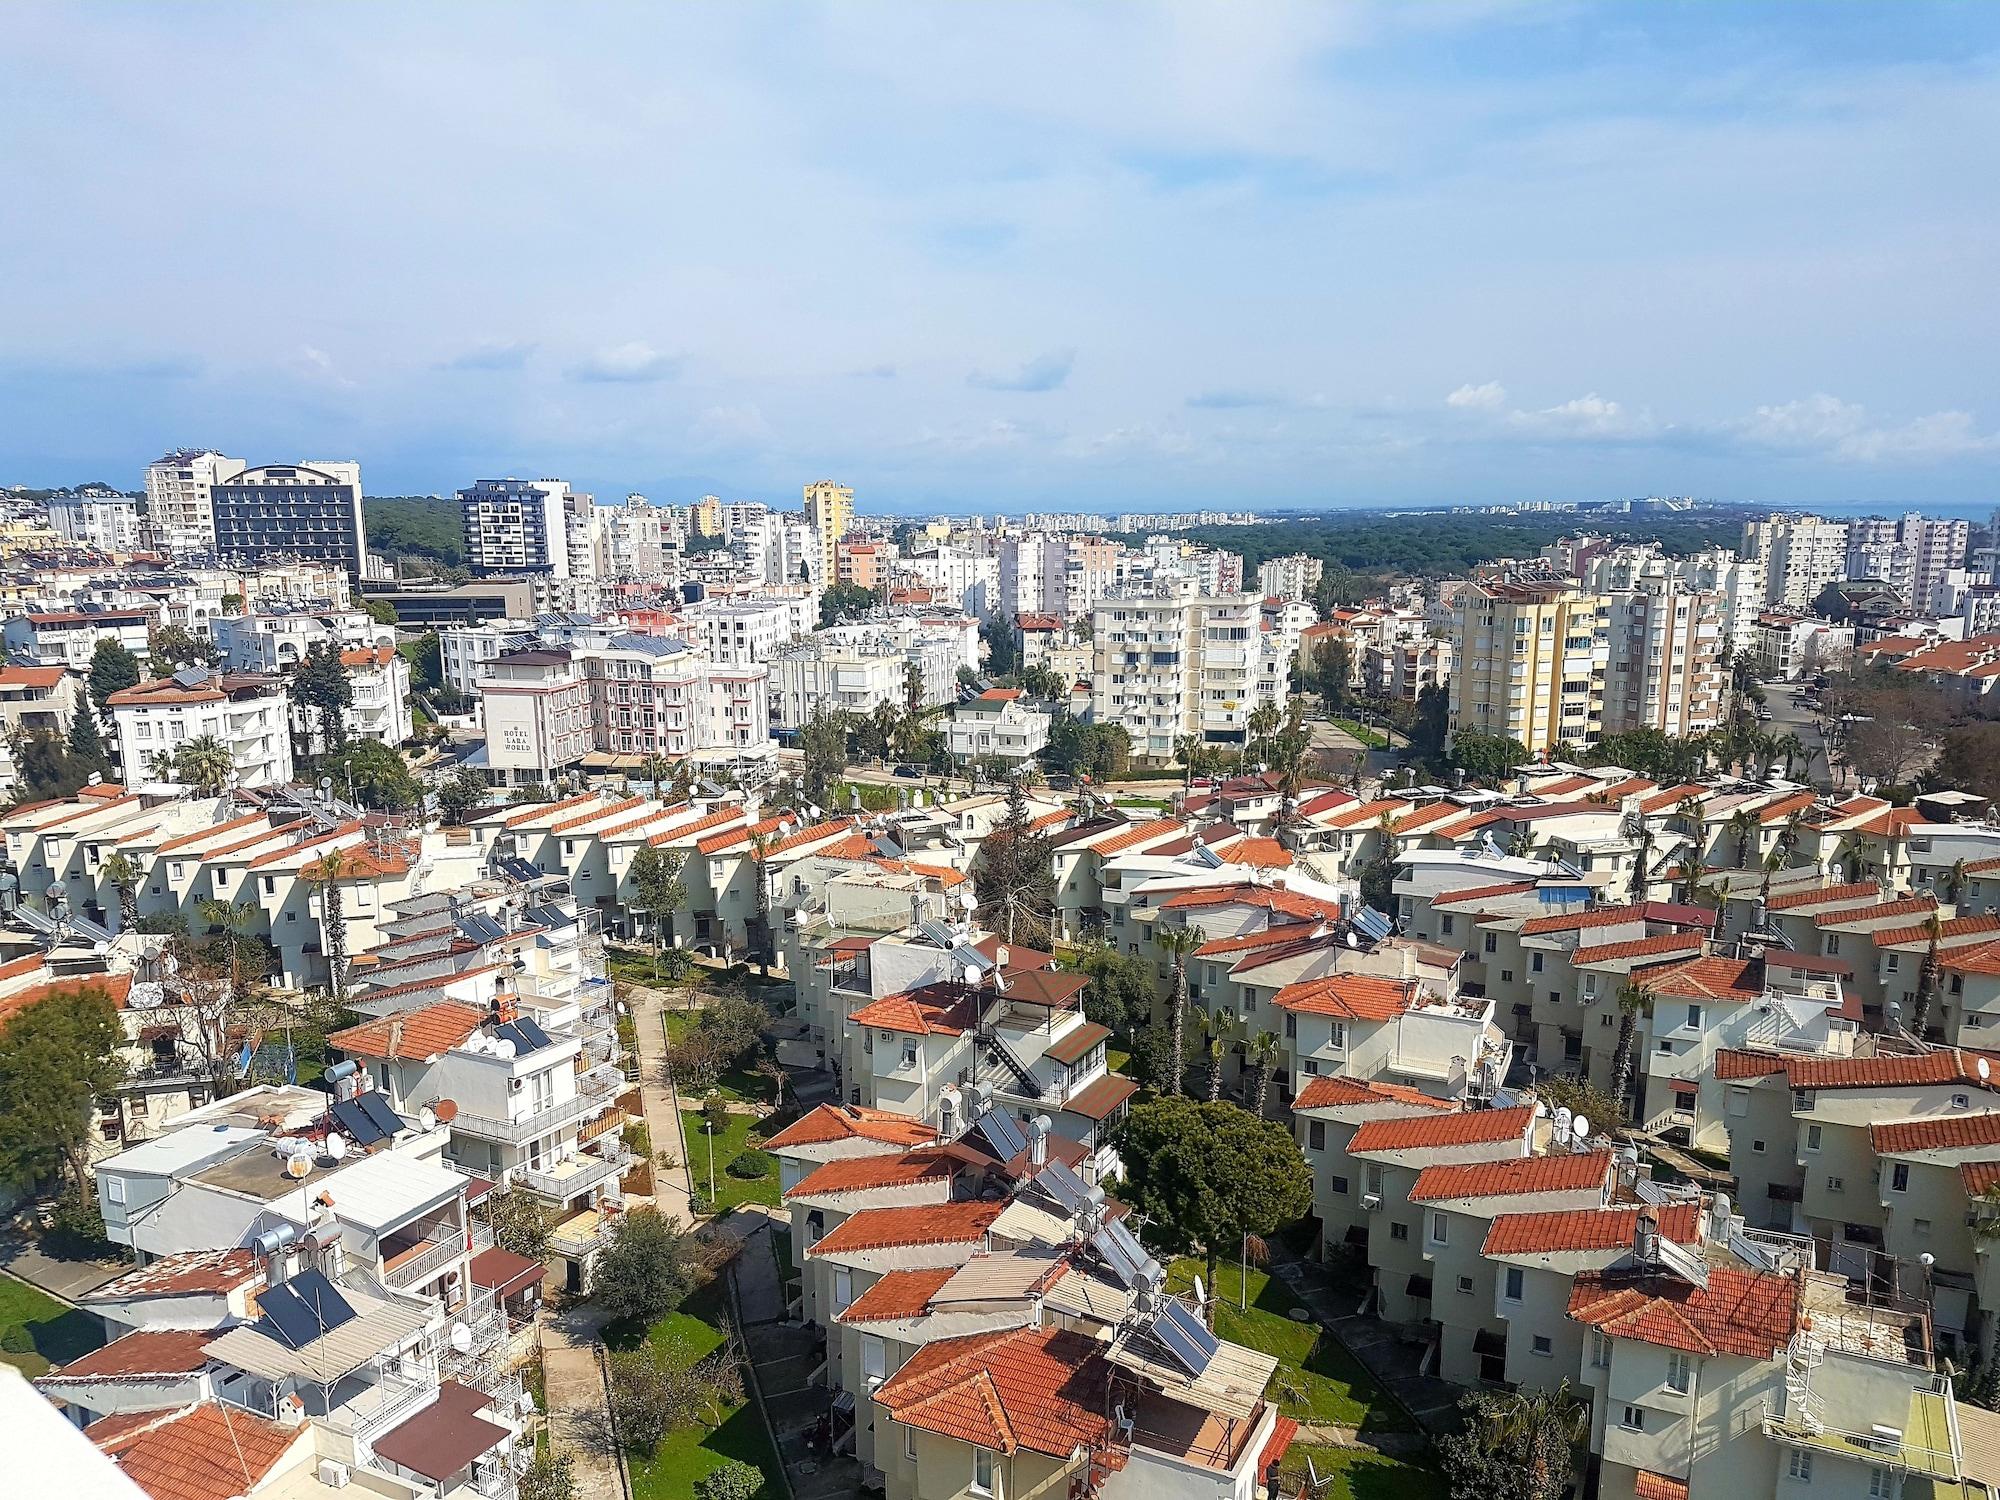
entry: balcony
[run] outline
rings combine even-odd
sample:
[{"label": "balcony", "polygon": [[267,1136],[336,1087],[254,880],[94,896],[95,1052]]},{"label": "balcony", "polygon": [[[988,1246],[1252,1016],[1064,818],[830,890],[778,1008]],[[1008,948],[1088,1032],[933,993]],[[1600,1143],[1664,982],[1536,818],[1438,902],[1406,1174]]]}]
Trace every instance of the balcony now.
[{"label": "balcony", "polygon": [[447,1226],[444,1231],[386,1258],[383,1263],[384,1278],[391,1287],[407,1289],[420,1284],[464,1255],[462,1236],[454,1226]]},{"label": "balcony", "polygon": [[605,1097],[579,1095],[515,1119],[499,1119],[461,1110],[449,1124],[453,1132],[508,1144],[518,1144],[572,1121],[600,1111],[605,1107]]},{"label": "balcony", "polygon": [[602,1153],[587,1151],[543,1169],[518,1168],[511,1175],[515,1183],[552,1200],[566,1202],[594,1189],[600,1184],[620,1177],[632,1164],[632,1155],[616,1142],[612,1142]]}]

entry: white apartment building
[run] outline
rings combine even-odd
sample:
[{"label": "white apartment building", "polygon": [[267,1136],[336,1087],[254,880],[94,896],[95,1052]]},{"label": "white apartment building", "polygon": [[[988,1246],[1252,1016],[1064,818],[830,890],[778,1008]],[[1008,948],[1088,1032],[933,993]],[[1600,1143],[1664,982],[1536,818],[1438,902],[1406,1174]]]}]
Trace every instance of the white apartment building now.
[{"label": "white apartment building", "polygon": [[1603,729],[1606,734],[1651,727],[1678,738],[1707,732],[1721,721],[1726,686],[1719,662],[1723,639],[1722,604],[1718,596],[1693,592],[1648,578],[1629,591],[1610,594],[1609,657],[1604,683]]},{"label": "white apartment building", "polygon": [[1724,641],[1736,655],[1747,656],[1756,651],[1757,618],[1766,605],[1766,573],[1761,560],[1741,558],[1726,548],[1710,548],[1684,557],[1667,557],[1655,543],[1617,545],[1592,558],[1585,569],[1585,581],[1594,592],[1608,593],[1673,584],[1693,592],[1718,596]]},{"label": "white apartment building", "polygon": [[999,557],[946,546],[933,553],[918,553],[900,560],[895,567],[898,579],[916,582],[932,591],[934,600],[982,620],[991,618],[1000,610],[1003,597]]},{"label": "white apartment building", "polygon": [[1153,597],[1123,595],[1103,601],[1092,614],[1093,665],[1091,714],[1095,721],[1123,725],[1131,737],[1134,756],[1160,764],[1176,759],[1180,740],[1191,735],[1212,743],[1241,743],[1268,676],[1264,669],[1265,638],[1261,626],[1261,595],[1207,594],[1183,584]]},{"label": "white apartment building", "polygon": [[1258,589],[1267,597],[1297,600],[1310,600],[1322,579],[1324,566],[1322,560],[1303,554],[1293,554],[1264,562],[1258,569]]},{"label": "white apartment building", "polygon": [[[528,481],[512,478],[484,479],[458,491],[466,566],[478,576],[542,573],[561,579],[586,573],[594,566],[594,557],[582,568],[575,567],[571,543],[571,491],[567,482],[553,478]],[[590,497],[578,496],[586,508]]]},{"label": "white apartment building", "polygon": [[443,678],[447,686],[462,694],[471,695],[477,693],[479,680],[486,675],[489,664],[503,654],[527,649],[534,644],[536,627],[533,621],[498,619],[475,625],[449,625],[438,630]]},{"label": "white apartment building", "polygon": [[957,674],[962,667],[976,667],[978,643],[977,622],[968,617],[878,614],[865,621],[832,627],[780,648],[772,662],[773,724],[791,730],[805,724],[817,702],[866,716],[881,701],[901,706],[907,701],[907,668],[914,663],[922,679],[922,703],[934,707],[953,702],[958,696]]},{"label": "white apartment building", "polygon": [[246,788],[280,786],[292,781],[293,771],[289,700],[281,680],[271,676],[227,673],[213,674],[202,668],[187,668],[170,677],[141,683],[112,694],[108,701],[127,778],[165,779],[152,774],[153,758],[163,753],[170,756],[188,741],[212,736],[229,750],[239,785]]},{"label": "white apartment building", "polygon": [[145,474],[146,509],[149,521],[158,528],[165,546],[178,558],[208,556],[215,551],[215,530],[211,486],[234,480],[248,468],[247,461],[230,458],[212,450],[187,449],[171,451],[149,465]]},{"label": "white apartment building", "polygon": [[588,688],[581,666],[567,649],[530,649],[502,654],[487,664],[486,673],[477,682],[486,734],[486,768],[504,784],[541,784],[556,772],[577,765],[592,748],[593,733]]},{"label": "white apartment building", "polygon": [[1947,572],[1965,566],[1970,534],[1969,523],[1961,519],[1929,519],[1913,511],[1895,519],[1868,516],[1848,523],[1847,578],[1879,578],[1894,589],[1916,610],[1928,607],[1932,592]]},{"label": "white apartment building", "polygon": [[1816,672],[1836,670],[1851,657],[1855,646],[1855,631],[1852,625],[1835,625],[1821,618],[1773,611],[1758,618],[1756,656],[1759,672],[1790,681]]},{"label": "white apartment building", "polygon": [[150,632],[159,619],[155,608],[90,609],[34,611],[8,618],[3,631],[7,654],[15,659],[87,673],[99,642],[112,639],[144,660],[149,648]]},{"label": "white apartment building", "polygon": [[720,666],[745,667],[773,661],[778,650],[801,634],[799,609],[790,600],[768,600],[752,597],[704,602],[684,610],[684,617],[699,630],[699,643],[709,660]]},{"label": "white apartment building", "polygon": [[947,746],[953,757],[962,763],[990,756],[1022,763],[1039,753],[1047,744],[1052,715],[1024,700],[1019,689],[991,689],[958,705],[946,726]]},{"label": "white apartment building", "polygon": [[52,496],[47,505],[49,522],[53,530],[65,540],[104,551],[126,553],[141,550],[147,525],[138,503],[128,497]]},{"label": "white apartment building", "polygon": [[610,581],[646,581],[661,578],[665,563],[663,536],[664,509],[652,505],[643,495],[629,494],[621,505],[597,507],[595,514],[595,575]]},{"label": "white apartment building", "polygon": [[1745,522],[1742,557],[1763,564],[1766,576],[1765,603],[1799,609],[1808,608],[1828,584],[1844,580],[1847,575],[1848,525],[1813,516],[1772,514],[1767,520]]},{"label": "white apartment building", "polygon": [[289,611],[214,617],[208,634],[227,671],[254,673],[282,673],[294,668],[314,645],[327,641],[343,652],[394,645],[394,628],[377,623],[363,611]]},{"label": "white apartment building", "polygon": [[346,713],[346,728],[350,738],[374,740],[393,748],[408,742],[414,732],[409,664],[390,643],[343,650],[340,657],[352,685],[353,699]]}]

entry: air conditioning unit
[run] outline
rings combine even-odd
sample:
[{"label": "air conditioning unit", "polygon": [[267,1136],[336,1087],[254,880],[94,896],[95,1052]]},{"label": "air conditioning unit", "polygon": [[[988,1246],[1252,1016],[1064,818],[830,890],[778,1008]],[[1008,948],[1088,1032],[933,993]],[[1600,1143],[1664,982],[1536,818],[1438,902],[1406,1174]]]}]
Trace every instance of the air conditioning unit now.
[{"label": "air conditioning unit", "polygon": [[318,1478],[321,1485],[335,1489],[347,1487],[351,1479],[350,1471],[347,1465],[332,1459],[321,1459],[318,1468]]},{"label": "air conditioning unit", "polygon": [[1379,1211],[1382,1205],[1382,1196],[1378,1193],[1369,1192],[1363,1195],[1361,1201],[1361,1206],[1365,1212],[1372,1212]]}]

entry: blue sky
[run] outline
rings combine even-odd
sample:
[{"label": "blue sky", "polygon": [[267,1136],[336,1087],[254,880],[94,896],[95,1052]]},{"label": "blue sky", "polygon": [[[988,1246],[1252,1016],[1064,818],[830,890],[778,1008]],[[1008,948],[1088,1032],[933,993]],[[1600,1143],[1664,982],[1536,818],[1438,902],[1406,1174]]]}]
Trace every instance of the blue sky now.
[{"label": "blue sky", "polygon": [[823,474],[853,483],[864,510],[1471,502],[1680,492],[1779,504],[1963,505],[2000,498],[2000,6],[1490,3],[1437,0],[1422,5],[174,5],[1,6],[0,482],[125,481],[163,447],[198,442],[257,460],[359,457],[372,493],[446,490],[484,474],[559,474],[600,493],[788,499]]}]

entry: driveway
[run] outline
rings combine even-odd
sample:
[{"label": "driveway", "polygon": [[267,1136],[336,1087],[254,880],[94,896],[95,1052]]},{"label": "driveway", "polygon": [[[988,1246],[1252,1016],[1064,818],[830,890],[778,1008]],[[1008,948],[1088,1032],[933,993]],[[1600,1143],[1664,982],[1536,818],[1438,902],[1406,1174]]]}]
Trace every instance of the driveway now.
[{"label": "driveway", "polygon": [[664,1018],[665,992],[632,985],[626,995],[634,1023],[639,1065],[639,1086],[648,1133],[655,1153],[668,1150],[679,1163],[670,1169],[654,1168],[654,1204],[664,1216],[676,1219],[685,1227],[693,1224],[688,1169],[677,1094],[665,1064],[666,1039]]}]

